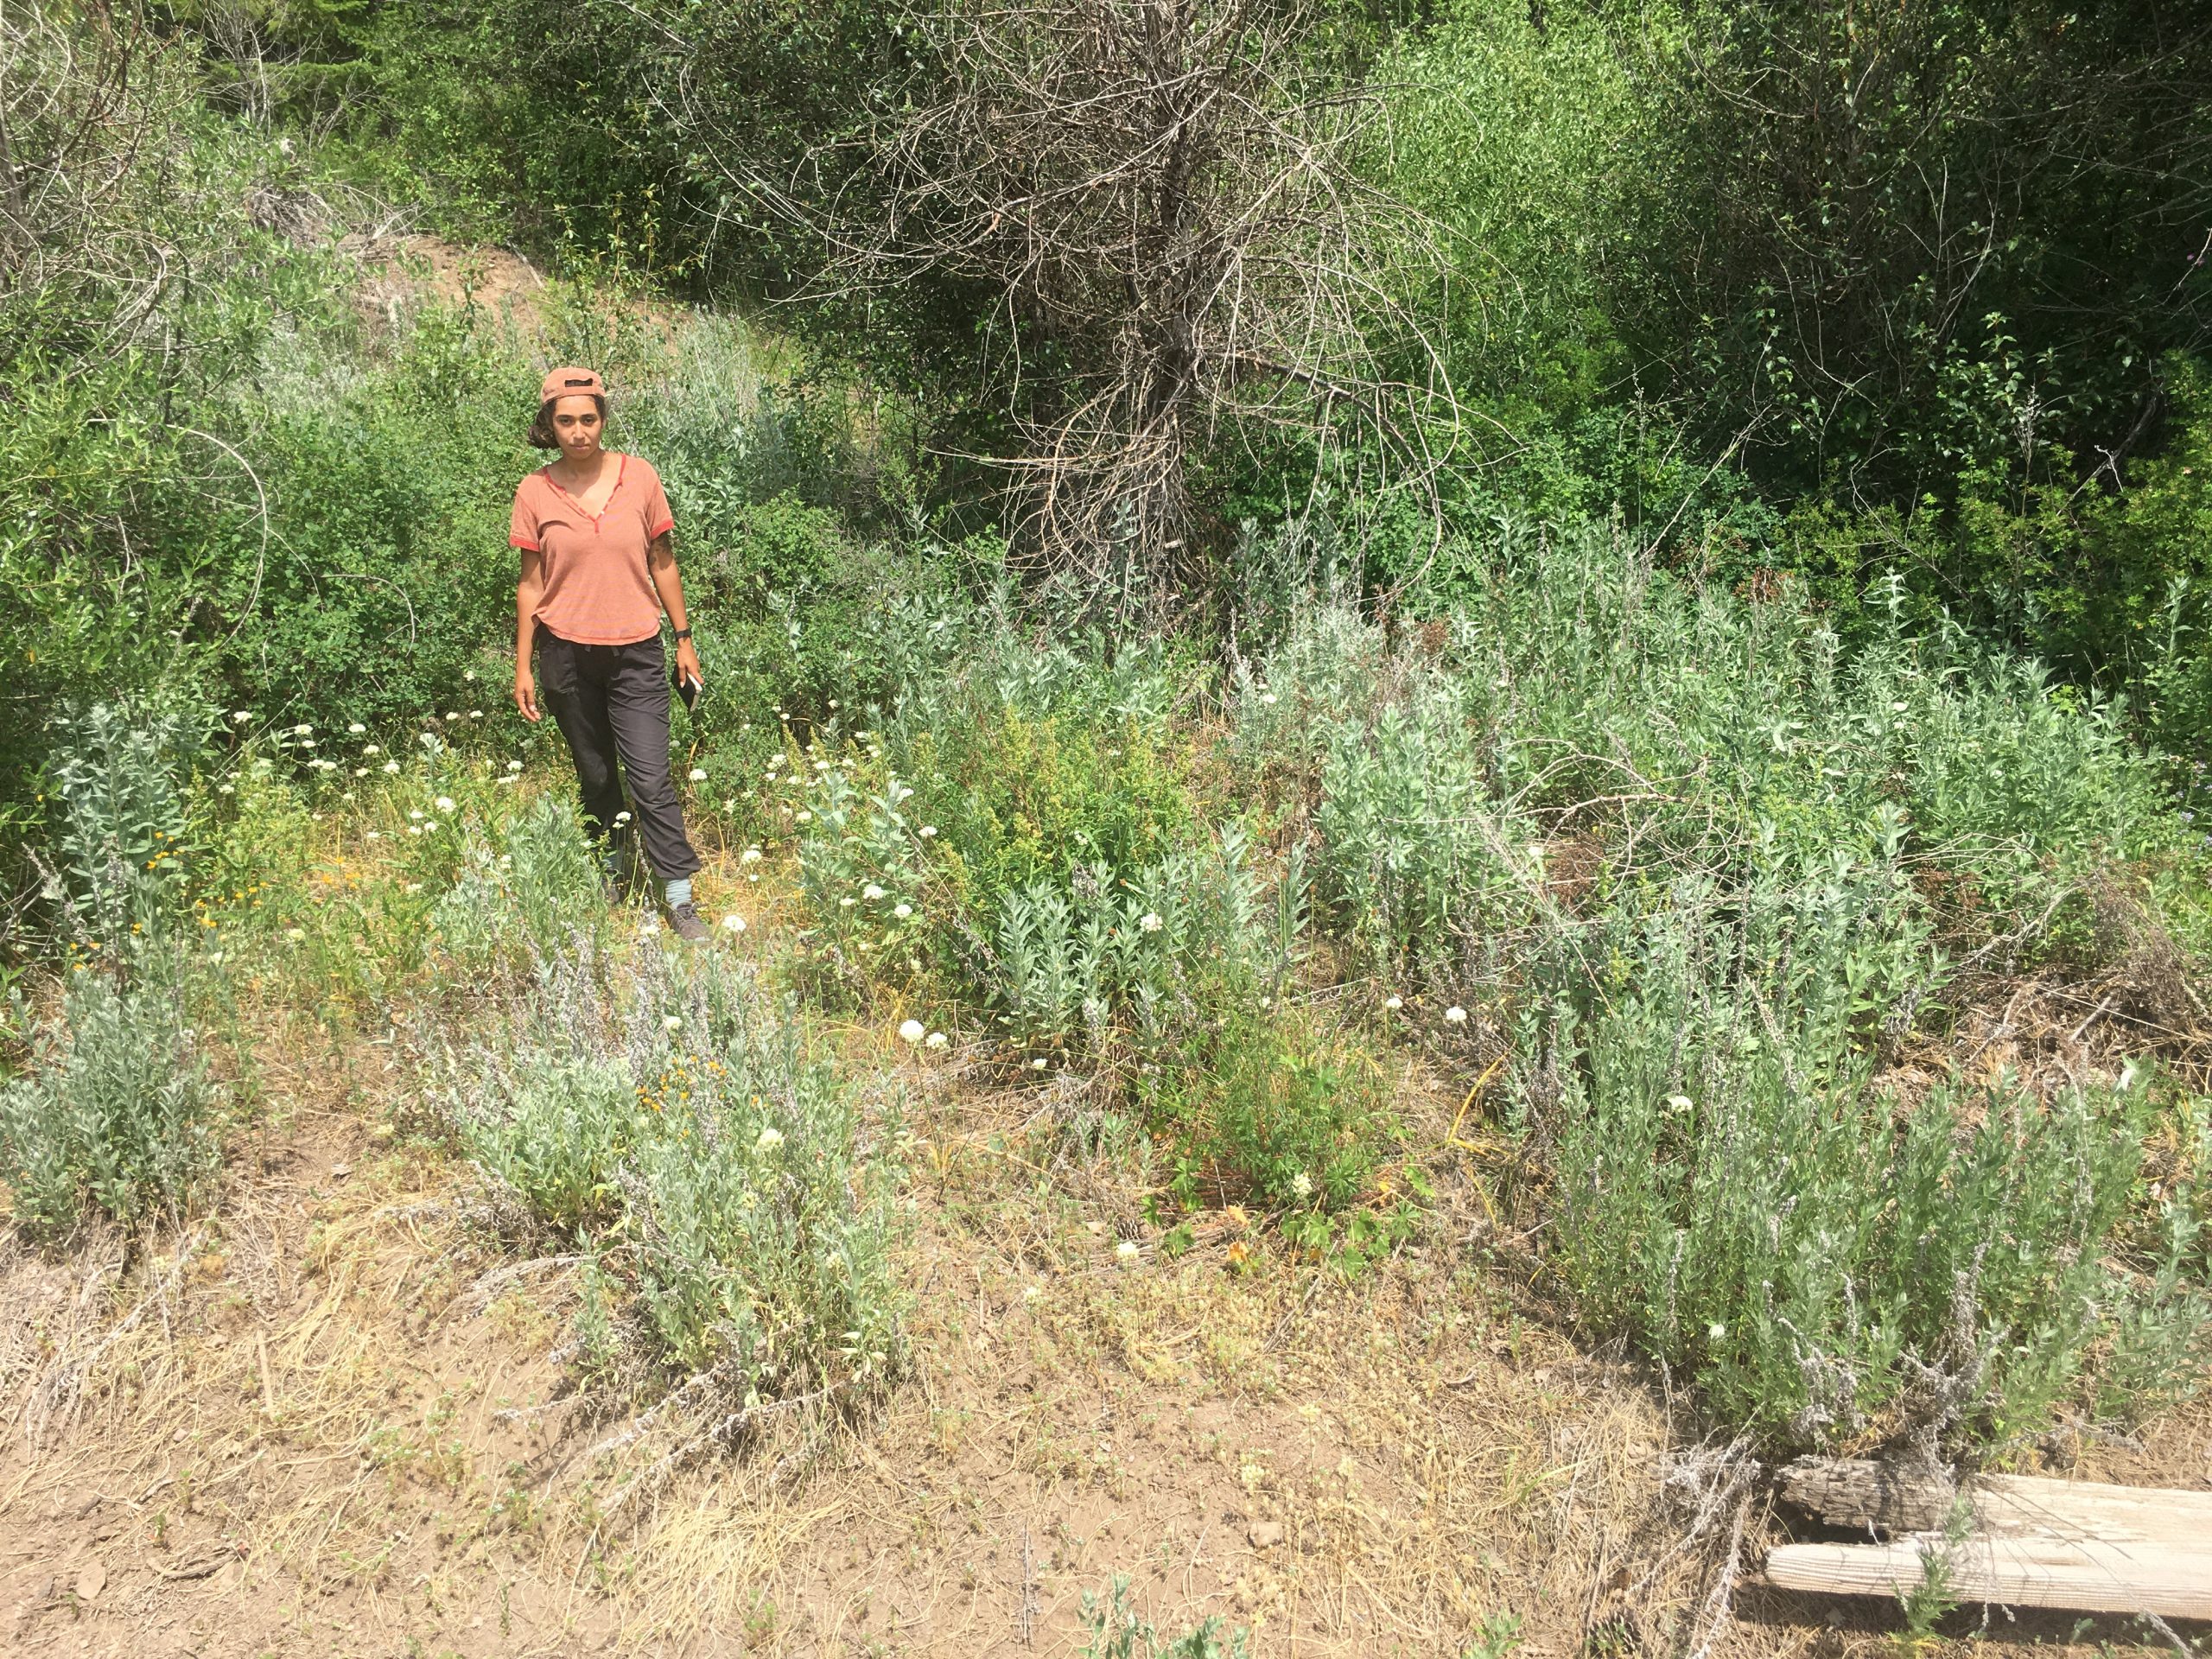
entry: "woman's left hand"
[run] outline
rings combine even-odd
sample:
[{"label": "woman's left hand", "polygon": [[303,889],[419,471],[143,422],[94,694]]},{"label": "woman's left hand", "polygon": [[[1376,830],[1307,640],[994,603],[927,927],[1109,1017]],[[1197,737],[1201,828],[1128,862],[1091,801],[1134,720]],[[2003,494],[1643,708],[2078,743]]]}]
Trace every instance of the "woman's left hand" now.
[{"label": "woman's left hand", "polygon": [[703,677],[698,655],[692,641],[686,639],[677,642],[676,662],[677,671],[684,679],[703,687]]}]

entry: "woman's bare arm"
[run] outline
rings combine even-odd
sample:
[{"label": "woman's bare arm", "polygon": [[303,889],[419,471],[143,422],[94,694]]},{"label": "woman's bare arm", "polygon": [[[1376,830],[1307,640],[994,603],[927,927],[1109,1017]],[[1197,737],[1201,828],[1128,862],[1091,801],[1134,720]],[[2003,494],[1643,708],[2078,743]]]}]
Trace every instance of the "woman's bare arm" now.
[{"label": "woman's bare arm", "polygon": [[531,664],[535,626],[534,616],[542,598],[543,582],[543,556],[535,550],[521,550],[521,572],[517,588],[516,666],[514,696],[518,710],[526,720],[535,722],[541,718]]},{"label": "woman's bare arm", "polygon": [[[689,626],[681,577],[673,552],[672,532],[664,531],[652,542],[648,555],[649,572],[673,629],[680,634],[687,632]],[[677,641],[677,666],[680,674],[695,683],[703,685],[703,677],[693,641],[686,637]]]}]

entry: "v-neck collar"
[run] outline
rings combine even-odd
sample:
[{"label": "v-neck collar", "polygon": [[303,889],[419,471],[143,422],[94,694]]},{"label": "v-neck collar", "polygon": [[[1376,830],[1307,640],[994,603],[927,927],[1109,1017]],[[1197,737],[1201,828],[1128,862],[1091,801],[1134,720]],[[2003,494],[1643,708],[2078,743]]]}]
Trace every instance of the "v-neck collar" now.
[{"label": "v-neck collar", "polygon": [[626,474],[627,454],[624,453],[618,456],[618,471],[617,479],[598,512],[594,513],[584,508],[581,501],[569,492],[554,477],[550,462],[544,468],[545,480],[550,487],[582,515],[590,519],[596,527],[611,508],[620,492]]}]

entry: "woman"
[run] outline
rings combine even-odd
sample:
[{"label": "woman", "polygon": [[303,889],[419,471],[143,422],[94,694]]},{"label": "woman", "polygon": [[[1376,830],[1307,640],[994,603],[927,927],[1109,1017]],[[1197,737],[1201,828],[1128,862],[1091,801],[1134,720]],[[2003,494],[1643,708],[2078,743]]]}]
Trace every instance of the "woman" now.
[{"label": "woman", "polygon": [[536,645],[546,699],[577,766],[587,826],[605,854],[611,880],[619,870],[626,838],[617,833],[632,817],[647,863],[663,882],[669,923],[682,938],[703,941],[709,931],[692,903],[691,878],[702,863],[687,838],[670,765],[670,684],[660,635],[660,611],[666,609],[677,645],[677,672],[691,688],[703,685],[672,549],[673,520],[658,474],[643,459],[602,449],[607,396],[601,377],[588,369],[566,366],[546,375],[528,442],[559,456],[523,480],[515,495],[510,540],[523,556],[517,592],[516,703],[525,720],[541,719],[531,665]]}]

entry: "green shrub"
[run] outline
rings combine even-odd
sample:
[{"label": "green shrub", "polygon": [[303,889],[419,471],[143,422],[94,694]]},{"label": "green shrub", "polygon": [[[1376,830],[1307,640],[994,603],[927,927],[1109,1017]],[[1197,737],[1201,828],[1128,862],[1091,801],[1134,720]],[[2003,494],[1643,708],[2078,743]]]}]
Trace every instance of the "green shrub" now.
[{"label": "green shrub", "polygon": [[1247,1632],[1240,1629],[1224,1634],[1221,1619],[1210,1617],[1179,1637],[1163,1639],[1155,1628],[1132,1608],[1128,1579],[1116,1575],[1103,1599],[1086,1591],[1082,1600],[1082,1619],[1086,1633],[1084,1659],[1244,1659],[1249,1651]]},{"label": "green shrub", "polygon": [[851,1396],[880,1389],[902,1365],[901,1300],[888,1254],[895,1175],[872,1157],[852,1089],[809,1050],[793,1010],[778,1005],[751,969],[711,949],[678,957],[648,941],[628,969],[603,961],[581,939],[546,962],[534,1011],[451,1063],[440,1094],[462,1146],[488,1183],[492,1213],[510,1227],[599,1254],[600,1320],[610,1299],[633,1362],[656,1376],[709,1373],[721,1398],[779,1397],[829,1387]]},{"label": "green shrub", "polygon": [[437,798],[454,802],[454,810],[429,838],[434,858],[455,854],[431,913],[431,928],[450,961],[450,971],[480,985],[484,976],[498,969],[524,969],[554,957],[577,935],[598,931],[608,913],[604,878],[575,807],[568,799],[540,795],[509,812],[495,806],[492,790],[478,789],[466,805],[451,796]]},{"label": "green shrub", "polygon": [[1343,1032],[1296,1030],[1269,1012],[1234,1012],[1216,1028],[1202,1028],[1147,1070],[1137,1090],[1153,1127],[1177,1152],[1179,1196],[1187,1202],[1240,1202],[1294,1211],[1341,1211],[1363,1195],[1379,1163],[1388,1156],[1395,1129],[1387,1082],[1376,1061]]},{"label": "green shrub", "polygon": [[[873,755],[868,769],[881,792],[869,793],[838,765],[800,775],[801,872],[817,950],[848,973],[887,978],[990,1012],[1016,1043],[1105,1052],[1123,1040],[1157,1048],[1204,1013],[1255,1002],[1287,971],[1306,918],[1303,861],[1294,857],[1271,890],[1253,864],[1248,836],[1234,823],[1207,842],[1196,836],[1184,786],[1147,753],[1135,766],[1147,787],[1129,797],[1113,791],[1117,756],[1101,753],[1096,771],[1068,770],[1064,789],[1040,789],[1034,776],[1002,776],[997,762],[1033,759],[1037,750],[1026,736],[1002,750],[963,728],[973,769],[915,786]],[[934,734],[925,732],[900,745],[911,755],[935,753]],[[1108,849],[1154,855],[1116,865]]]},{"label": "green shrub", "polygon": [[[1821,914],[1805,891],[1764,889],[1739,911],[1688,891],[1631,932],[1611,929],[1609,981],[1549,1004],[1548,1045],[1524,1071],[1519,1097],[1554,1177],[1546,1201],[1549,1266],[1592,1330],[1626,1334],[1700,1389],[1715,1415],[1786,1448],[1833,1447],[1868,1433],[1929,1429],[1950,1443],[2004,1441],[2036,1431],[2114,1342],[2142,1354],[2139,1336],[2202,1294],[2141,1276],[2160,1255],[2135,1247],[2148,1120],[2140,1094],[2067,1091],[2046,1104],[2004,1083],[1980,1090],[1948,1083],[1910,1107],[1873,1081],[1869,1054],[1851,1035],[1863,1012],[1894,1006],[1933,966],[1909,931],[1885,945],[1867,937],[1865,912],[1847,891]],[[2156,1379],[2170,1389],[2191,1374],[2187,1367]]]},{"label": "green shrub", "polygon": [[71,1241],[92,1210],[128,1228],[157,1217],[176,1218],[213,1176],[220,1162],[220,1097],[187,1014],[179,964],[168,947],[153,946],[135,954],[127,983],[114,969],[81,967],[70,975],[58,1029],[40,1035],[27,1075],[0,1087],[0,1179],[10,1191],[15,1221],[42,1243],[57,1247]]},{"label": "green shrub", "polygon": [[95,935],[114,942],[134,924],[143,929],[175,904],[187,868],[189,840],[182,781],[212,721],[204,709],[149,699],[129,703],[97,702],[53,727],[51,775],[60,809],[55,838],[70,902]]}]

